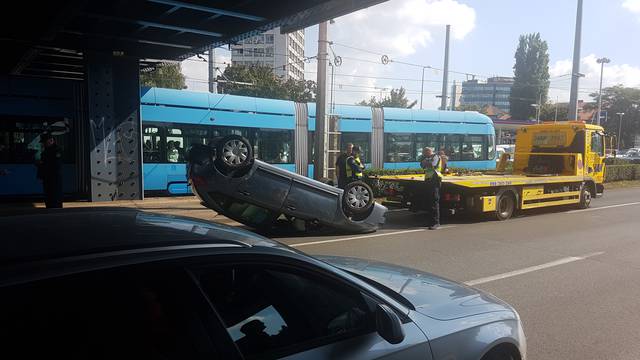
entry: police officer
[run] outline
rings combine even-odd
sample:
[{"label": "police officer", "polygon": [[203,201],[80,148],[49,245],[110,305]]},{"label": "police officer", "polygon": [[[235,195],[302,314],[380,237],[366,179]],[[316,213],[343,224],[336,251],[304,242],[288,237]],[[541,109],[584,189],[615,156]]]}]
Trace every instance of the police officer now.
[{"label": "police officer", "polygon": [[361,180],[363,176],[363,171],[365,167],[360,158],[361,150],[359,146],[355,145],[352,149],[352,155],[347,158],[345,168],[345,172],[349,182],[354,181]]},{"label": "police officer", "polygon": [[352,150],[353,146],[352,142],[345,145],[345,151],[339,155],[336,161],[335,168],[336,168],[338,187],[344,189],[347,184],[349,180],[345,171],[346,163],[348,158],[352,155]]},{"label": "police officer", "polygon": [[57,145],[55,139],[48,133],[41,134],[41,141],[44,147],[41,157],[41,164],[39,170],[39,177],[41,178],[45,195],[45,203],[47,208],[62,208],[63,200],[62,158],[61,150]]},{"label": "police officer", "polygon": [[442,174],[442,162],[439,156],[433,153],[432,148],[425,147],[423,150],[423,156],[420,164],[423,169],[425,169],[425,180],[427,187],[427,195],[428,207],[430,211],[430,216],[428,224],[430,230],[437,230],[440,225],[440,210],[439,205]]}]

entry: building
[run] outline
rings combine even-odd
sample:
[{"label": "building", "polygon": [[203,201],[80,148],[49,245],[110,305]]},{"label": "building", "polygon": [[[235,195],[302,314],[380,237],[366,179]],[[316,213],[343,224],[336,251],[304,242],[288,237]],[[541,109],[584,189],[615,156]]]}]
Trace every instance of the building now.
[{"label": "building", "polygon": [[276,75],[283,77],[285,79],[304,80],[304,30],[300,30],[285,34],[280,34],[280,28],[274,29],[244,40],[231,46],[232,53],[231,58],[233,65],[242,65],[249,66],[254,65],[272,67]]},{"label": "building", "polygon": [[512,77],[489,77],[486,82],[481,82],[476,79],[464,81],[462,84],[462,90],[461,105],[476,105],[480,107],[487,105],[493,105],[506,112],[510,112],[510,107],[509,98],[514,80]]}]

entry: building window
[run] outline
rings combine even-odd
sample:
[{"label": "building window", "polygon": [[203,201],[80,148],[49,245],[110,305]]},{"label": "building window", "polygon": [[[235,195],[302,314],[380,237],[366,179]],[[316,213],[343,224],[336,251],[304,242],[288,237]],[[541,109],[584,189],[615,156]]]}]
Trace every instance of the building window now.
[{"label": "building window", "polygon": [[270,47],[267,47],[263,50],[265,50],[265,56],[268,57],[273,57],[274,53],[274,49],[271,45]]},{"label": "building window", "polygon": [[273,44],[274,42],[274,35],[272,34],[266,34],[265,37],[265,43],[268,44]]},{"label": "building window", "polygon": [[254,54],[252,54],[256,57],[263,57],[264,55],[264,49],[262,48],[254,48]]},{"label": "building window", "polygon": [[255,37],[255,44],[264,44],[265,40],[264,35],[259,35]]}]

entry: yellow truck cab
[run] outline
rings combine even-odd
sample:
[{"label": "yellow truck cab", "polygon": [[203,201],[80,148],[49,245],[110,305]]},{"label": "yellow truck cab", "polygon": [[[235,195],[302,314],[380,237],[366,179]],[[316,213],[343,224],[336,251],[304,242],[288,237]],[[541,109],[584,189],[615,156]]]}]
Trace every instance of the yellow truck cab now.
[{"label": "yellow truck cab", "polygon": [[[466,175],[450,174],[443,177],[442,185],[441,208],[454,212],[465,211],[469,212],[492,213],[500,220],[505,220],[511,217],[515,211],[552,206],[573,205],[583,208],[589,207],[592,198],[603,193],[605,146],[605,135],[602,127],[575,121],[548,123],[526,126],[517,131],[512,174],[507,174],[499,171],[481,174]],[[401,203],[419,211],[425,184],[421,175],[402,175],[400,176],[382,176],[381,180],[400,184]],[[507,159],[503,158],[498,165],[498,169],[503,168]]]}]

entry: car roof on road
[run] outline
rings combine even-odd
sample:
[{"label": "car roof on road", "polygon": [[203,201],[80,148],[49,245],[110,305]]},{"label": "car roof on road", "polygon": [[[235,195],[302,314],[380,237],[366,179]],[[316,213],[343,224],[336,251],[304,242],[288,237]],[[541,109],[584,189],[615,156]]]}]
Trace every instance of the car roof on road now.
[{"label": "car roof on road", "polygon": [[149,213],[131,209],[94,208],[56,210],[34,215],[21,215],[0,217],[0,229],[2,229],[2,241],[0,241],[0,264],[41,260],[125,250],[190,245],[196,246],[209,245],[225,247],[251,247],[255,246],[280,247],[279,243],[239,228],[194,219]]}]

